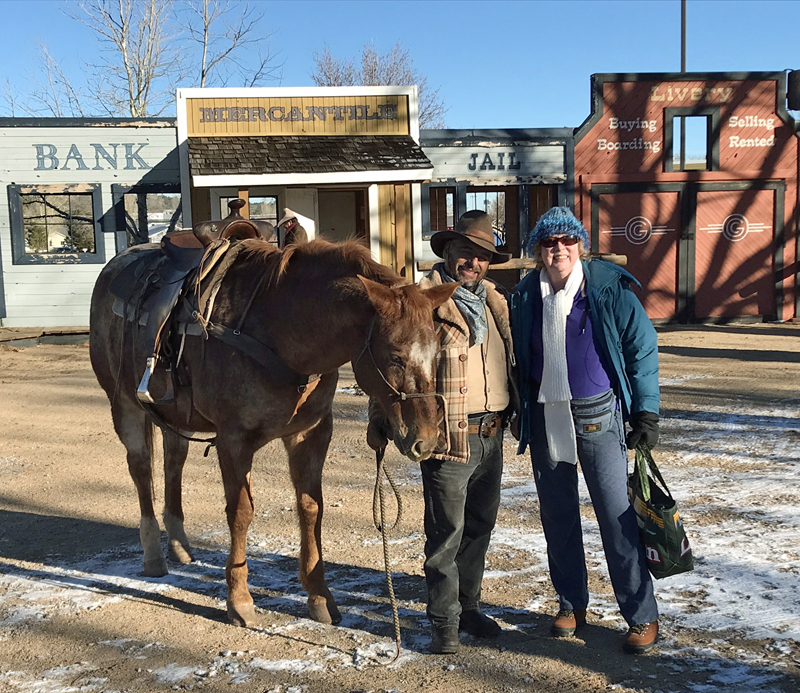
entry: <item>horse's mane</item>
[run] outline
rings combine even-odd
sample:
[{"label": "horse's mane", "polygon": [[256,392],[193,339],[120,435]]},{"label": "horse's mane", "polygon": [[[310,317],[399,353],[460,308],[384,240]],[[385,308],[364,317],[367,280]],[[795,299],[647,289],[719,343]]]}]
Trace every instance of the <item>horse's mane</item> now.
[{"label": "horse's mane", "polygon": [[304,244],[292,245],[281,251],[271,243],[258,239],[242,240],[243,249],[248,257],[263,265],[262,270],[267,276],[265,285],[275,287],[287,273],[289,264],[294,257],[315,259],[321,263],[328,262],[339,268],[337,275],[342,277],[359,275],[388,286],[395,286],[407,282],[389,268],[374,261],[368,249],[357,240],[347,240],[335,243],[322,239],[316,239]]}]

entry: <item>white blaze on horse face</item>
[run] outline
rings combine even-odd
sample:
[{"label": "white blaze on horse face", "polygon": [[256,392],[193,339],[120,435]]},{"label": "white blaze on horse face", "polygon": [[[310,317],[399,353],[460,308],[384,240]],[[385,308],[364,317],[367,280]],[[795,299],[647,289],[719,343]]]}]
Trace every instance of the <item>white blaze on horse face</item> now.
[{"label": "white blaze on horse face", "polygon": [[433,366],[436,349],[436,344],[430,344],[426,346],[422,346],[419,342],[414,342],[411,347],[408,358],[408,364],[414,368],[419,370],[425,378],[430,382],[433,378]]}]

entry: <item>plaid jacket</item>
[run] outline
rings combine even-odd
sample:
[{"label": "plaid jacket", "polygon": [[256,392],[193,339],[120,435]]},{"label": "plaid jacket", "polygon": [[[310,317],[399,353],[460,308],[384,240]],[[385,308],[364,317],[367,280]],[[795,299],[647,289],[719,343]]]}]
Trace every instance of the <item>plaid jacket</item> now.
[{"label": "plaid jacket", "polygon": [[[452,298],[435,311],[434,320],[441,348],[436,360],[437,376],[437,390],[445,400],[444,420],[440,422],[439,442],[433,456],[440,459],[466,463],[469,458],[468,426],[467,395],[467,358],[469,346],[469,328]],[[506,349],[510,402],[508,410],[502,414],[505,423],[517,408],[518,398],[513,371],[515,367],[507,295],[503,288],[490,279],[484,279],[487,291],[487,305],[492,314]],[[418,283],[424,289],[443,283],[437,270],[438,265]]]}]

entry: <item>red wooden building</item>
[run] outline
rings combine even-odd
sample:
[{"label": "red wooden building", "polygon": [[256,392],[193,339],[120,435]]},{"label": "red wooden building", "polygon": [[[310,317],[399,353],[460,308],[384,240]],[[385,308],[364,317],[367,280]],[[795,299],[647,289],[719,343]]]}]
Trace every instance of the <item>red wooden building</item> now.
[{"label": "red wooden building", "polygon": [[592,114],[575,133],[576,214],[590,231],[594,251],[627,254],[629,270],[643,283],[642,299],[651,319],[685,322],[739,318],[788,320],[799,316],[798,275],[798,139],[794,120],[786,110],[785,73],[598,74],[592,77]]}]

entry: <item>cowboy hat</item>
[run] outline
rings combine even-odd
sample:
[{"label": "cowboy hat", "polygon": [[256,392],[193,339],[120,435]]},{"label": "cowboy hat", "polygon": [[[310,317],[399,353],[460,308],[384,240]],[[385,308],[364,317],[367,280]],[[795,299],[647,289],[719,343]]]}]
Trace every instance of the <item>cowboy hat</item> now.
[{"label": "cowboy hat", "polygon": [[493,253],[489,264],[498,264],[508,261],[512,255],[507,253],[496,252],[494,238],[494,231],[490,216],[481,210],[473,210],[465,213],[461,216],[453,230],[440,231],[433,234],[430,240],[431,248],[436,255],[443,258],[444,248],[448,241],[457,239],[465,238],[475,245]]},{"label": "cowboy hat", "polygon": [[293,212],[290,208],[284,208],[284,215],[282,219],[278,221],[277,226],[280,226],[289,221],[297,218],[297,213]]}]

